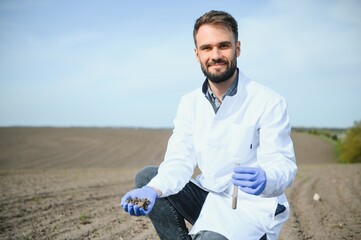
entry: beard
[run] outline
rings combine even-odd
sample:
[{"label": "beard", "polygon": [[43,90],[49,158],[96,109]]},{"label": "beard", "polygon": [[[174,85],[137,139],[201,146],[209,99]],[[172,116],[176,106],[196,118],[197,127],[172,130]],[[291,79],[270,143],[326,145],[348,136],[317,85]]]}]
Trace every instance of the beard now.
[{"label": "beard", "polygon": [[[201,69],[204,74],[207,78],[209,80],[214,83],[220,83],[226,81],[232,77],[237,68],[237,63],[236,56],[230,63],[230,65],[228,61],[221,59],[220,59],[216,61],[212,61],[208,64],[205,67],[202,63],[201,65]],[[212,73],[207,70],[207,68],[216,63],[223,63],[227,65],[227,67],[225,71],[220,73]]]}]

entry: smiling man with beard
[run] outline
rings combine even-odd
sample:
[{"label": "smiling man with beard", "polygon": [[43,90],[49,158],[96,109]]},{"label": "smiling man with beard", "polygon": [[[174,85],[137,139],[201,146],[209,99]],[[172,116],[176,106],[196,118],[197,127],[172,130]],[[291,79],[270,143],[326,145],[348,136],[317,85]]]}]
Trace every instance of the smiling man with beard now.
[{"label": "smiling man with beard", "polygon": [[[164,160],[159,167],[146,167],[137,174],[135,181],[136,188],[126,194],[121,201],[121,205],[125,211],[134,216],[148,215],[161,239],[219,239],[277,239],[283,223],[289,218],[289,205],[284,194],[285,189],[291,185],[297,170],[292,142],[290,136],[290,126],[286,103],[283,97],[269,89],[247,78],[237,67],[237,59],[240,55],[241,45],[238,39],[238,26],[236,20],[228,13],[221,11],[210,11],[199,18],[195,23],[193,33],[196,57],[206,78],[203,86],[182,97],[174,122],[174,129],[169,141]],[[149,200],[149,205],[144,209],[128,200],[137,198]],[[192,175],[197,165],[201,172],[194,180]],[[193,225],[190,233],[186,227],[185,219]],[[232,192],[234,188],[241,190],[236,194]],[[232,199],[237,201],[232,204]]]}]

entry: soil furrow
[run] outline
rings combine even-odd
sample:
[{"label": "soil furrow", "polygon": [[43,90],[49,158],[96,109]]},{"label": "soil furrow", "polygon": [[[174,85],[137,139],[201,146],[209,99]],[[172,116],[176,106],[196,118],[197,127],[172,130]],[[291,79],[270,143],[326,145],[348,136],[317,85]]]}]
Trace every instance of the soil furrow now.
[{"label": "soil furrow", "polygon": [[[121,239],[125,240],[144,239],[154,240],[159,239],[148,218],[131,217],[119,207],[119,202],[124,193],[132,188],[135,174],[140,169],[147,165],[158,164],[162,161],[168,139],[171,133],[170,129],[120,129],[76,128],[0,128],[0,239]],[[291,206],[290,220],[284,224],[280,238],[282,240],[327,239],[361,239],[361,215],[359,210],[361,206],[361,164],[345,165],[338,164],[330,143],[317,136],[300,133],[292,133],[299,170],[294,184],[286,193]],[[316,202],[312,196],[317,192],[322,199]]]}]

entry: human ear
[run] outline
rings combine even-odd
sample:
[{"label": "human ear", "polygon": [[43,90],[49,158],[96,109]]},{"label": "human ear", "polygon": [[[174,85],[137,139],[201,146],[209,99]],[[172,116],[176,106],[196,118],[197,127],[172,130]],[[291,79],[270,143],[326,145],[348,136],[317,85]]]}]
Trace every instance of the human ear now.
[{"label": "human ear", "polygon": [[197,49],[195,46],[194,51],[195,55],[198,62],[200,63],[199,56],[199,54]]},{"label": "human ear", "polygon": [[241,42],[239,41],[237,41],[236,46],[236,51],[237,57],[239,57],[241,53]]}]

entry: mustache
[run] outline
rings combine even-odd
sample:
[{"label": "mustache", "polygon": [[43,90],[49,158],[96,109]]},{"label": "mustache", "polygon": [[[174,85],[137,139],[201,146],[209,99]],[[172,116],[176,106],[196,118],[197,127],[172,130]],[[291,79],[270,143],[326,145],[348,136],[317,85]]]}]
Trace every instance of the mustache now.
[{"label": "mustache", "polygon": [[211,66],[218,64],[224,64],[228,65],[228,61],[227,60],[219,59],[218,60],[214,60],[210,61],[207,65],[208,67]]}]

